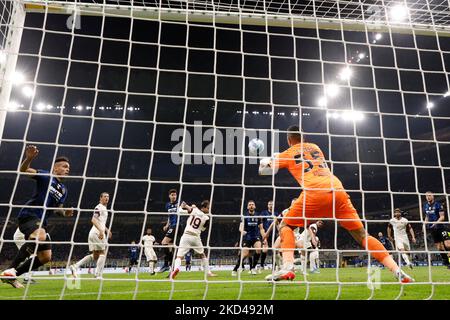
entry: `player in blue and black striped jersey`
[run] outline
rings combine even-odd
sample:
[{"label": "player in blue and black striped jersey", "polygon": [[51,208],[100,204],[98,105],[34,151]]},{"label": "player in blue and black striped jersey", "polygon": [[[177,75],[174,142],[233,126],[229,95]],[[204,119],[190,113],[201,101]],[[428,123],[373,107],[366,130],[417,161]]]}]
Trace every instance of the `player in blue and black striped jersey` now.
[{"label": "player in blue and black striped jersey", "polygon": [[24,240],[38,240],[39,243],[36,249],[36,241],[28,242],[23,245],[12,262],[8,269],[1,273],[2,281],[10,284],[16,288],[24,287],[16,280],[16,276],[35,270],[50,261],[52,253],[49,235],[46,230],[48,217],[53,213],[69,217],[73,215],[73,210],[69,209],[63,209],[63,205],[67,197],[67,187],[62,183],[62,179],[69,174],[70,168],[69,160],[64,157],[59,157],[55,159],[52,171],[53,178],[48,171],[30,168],[31,162],[38,156],[39,152],[38,148],[33,145],[28,145],[26,149],[25,159],[20,166],[20,172],[27,173],[30,177],[36,181],[36,186],[35,191],[32,197],[19,212],[18,217],[18,227],[20,232],[24,234]]},{"label": "player in blue and black striped jersey", "polygon": [[135,241],[132,241],[131,245],[128,250],[129,258],[128,272],[129,274],[132,270],[133,266],[137,266],[138,268],[138,261],[139,249],[136,245]]},{"label": "player in blue and black striped jersey", "polygon": [[450,257],[448,251],[450,251],[450,233],[447,229],[445,224],[439,223],[445,221],[445,211],[443,206],[439,201],[435,201],[433,193],[430,191],[426,191],[426,202],[423,206],[423,212],[426,214],[425,219],[426,227],[427,231],[431,233],[432,237],[437,249],[440,251],[447,251],[447,253],[443,252],[441,255],[444,265],[450,268]]},{"label": "player in blue and black striped jersey", "polygon": [[392,245],[389,239],[388,239],[384,236],[382,232],[379,232],[378,235],[378,239],[388,251],[391,250],[392,250]]},{"label": "player in blue and black striped jersey", "polygon": [[[271,199],[267,204],[267,210],[265,210],[261,212],[261,216],[265,216],[262,219],[263,227],[265,232],[267,232],[270,226],[274,220],[274,217],[277,217],[279,214],[273,210],[273,202]],[[267,239],[263,239],[262,247],[261,260],[261,268],[264,269],[265,267],[265,262],[267,255],[268,250],[271,237],[271,235],[269,235]]]},{"label": "player in blue and black striped jersey", "polygon": [[[244,212],[243,222],[241,222],[239,229],[243,237],[242,246],[243,247],[241,255],[239,255],[237,263],[232,272],[232,276],[237,276],[237,271],[242,262],[246,257],[250,256],[250,248],[255,248],[253,258],[250,263],[250,270],[252,274],[256,274],[255,268],[258,262],[261,250],[262,240],[265,234],[264,232],[262,219],[258,217],[259,215],[256,211],[256,205],[253,200],[249,200],[247,206],[247,210],[248,211]],[[242,260],[240,259],[242,254]]]},{"label": "player in blue and black striped jersey", "polygon": [[170,266],[172,265],[173,255],[173,244],[177,225],[178,221],[178,216],[177,212],[178,208],[177,197],[177,189],[170,189],[168,193],[169,195],[169,202],[167,203],[165,208],[168,213],[168,219],[166,224],[163,228],[163,231],[166,232],[165,236],[160,244],[167,246],[165,249],[164,264],[158,272],[162,272],[170,270]]}]

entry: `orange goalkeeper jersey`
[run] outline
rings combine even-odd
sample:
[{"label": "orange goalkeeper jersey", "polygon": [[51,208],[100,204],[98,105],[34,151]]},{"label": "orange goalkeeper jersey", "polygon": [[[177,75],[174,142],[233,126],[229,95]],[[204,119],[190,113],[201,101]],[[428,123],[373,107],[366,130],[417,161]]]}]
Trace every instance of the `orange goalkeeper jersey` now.
[{"label": "orange goalkeeper jersey", "polygon": [[297,181],[299,185],[305,188],[336,189],[343,189],[343,186],[340,180],[332,174],[327,165],[322,151],[316,144],[310,143],[298,143],[277,156],[274,163],[280,168],[287,168],[292,175]]}]

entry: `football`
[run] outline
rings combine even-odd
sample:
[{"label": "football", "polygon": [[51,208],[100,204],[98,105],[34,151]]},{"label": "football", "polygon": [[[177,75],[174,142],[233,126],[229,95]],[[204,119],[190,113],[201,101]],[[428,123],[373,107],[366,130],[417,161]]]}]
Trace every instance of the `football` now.
[{"label": "football", "polygon": [[264,149],[264,142],[261,140],[257,138],[255,138],[251,140],[248,145],[249,151],[251,155],[256,155],[261,154]]}]

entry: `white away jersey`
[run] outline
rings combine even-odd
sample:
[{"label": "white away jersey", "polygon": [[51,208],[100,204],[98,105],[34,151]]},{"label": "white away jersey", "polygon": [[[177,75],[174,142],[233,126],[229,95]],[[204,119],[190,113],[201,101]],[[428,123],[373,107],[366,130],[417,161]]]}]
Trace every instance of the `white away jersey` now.
[{"label": "white away jersey", "polygon": [[[187,221],[184,233],[186,233],[200,236],[201,232],[205,230],[206,230],[205,223],[210,219],[209,215],[204,213],[196,207],[194,207]],[[185,210],[180,209],[182,210],[179,211],[184,212],[188,212]]]},{"label": "white away jersey", "polygon": [[155,237],[152,235],[145,235],[142,239],[145,248],[153,247],[154,242],[156,241]]},{"label": "white away jersey", "polygon": [[392,218],[390,221],[391,226],[392,225],[394,232],[394,238],[397,239],[408,239],[406,228],[409,222],[406,218],[402,217],[401,219]]},{"label": "white away jersey", "polygon": [[[106,224],[108,216],[108,212],[107,207],[101,204],[98,204],[95,208],[94,210],[93,217],[97,218],[99,220],[100,224],[104,230],[106,228]],[[91,231],[98,231],[96,227],[94,226],[92,226]]]}]

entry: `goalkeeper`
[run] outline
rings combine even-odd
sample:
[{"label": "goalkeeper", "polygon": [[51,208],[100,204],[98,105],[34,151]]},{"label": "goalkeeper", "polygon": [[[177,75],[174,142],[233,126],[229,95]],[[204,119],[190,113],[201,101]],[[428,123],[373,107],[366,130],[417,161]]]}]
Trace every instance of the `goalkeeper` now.
[{"label": "goalkeeper", "polygon": [[298,126],[292,126],[288,128],[287,139],[289,149],[278,155],[273,162],[268,158],[260,160],[259,175],[268,175],[276,173],[279,168],[286,168],[304,190],[283,218],[280,226],[281,246],[283,261],[282,269],[265,278],[269,280],[291,280],[295,278],[294,267],[294,260],[295,238],[293,230],[298,227],[303,227],[306,219],[331,218],[337,218],[341,226],[346,229],[359,244],[369,251],[371,255],[393,272],[396,278],[404,284],[415,281],[403,272],[381,243],[373,237],[368,235],[340,180],[332,174],[328,167],[322,152],[316,144],[303,142]]},{"label": "goalkeeper", "polygon": [[[66,216],[73,216],[73,210],[69,209],[62,209],[67,196],[67,188],[62,182],[62,178],[68,175],[70,170],[69,160],[64,157],[59,157],[55,159],[52,172],[53,178],[48,171],[34,169],[30,167],[31,162],[36,158],[39,152],[38,148],[33,145],[26,146],[26,157],[20,167],[20,172],[28,173],[30,177],[36,181],[36,188],[32,198],[26,204],[27,207],[21,209],[18,215],[18,226],[20,231],[25,235],[25,240],[31,240],[22,246],[8,269],[0,274],[2,281],[8,283],[16,288],[21,288],[24,286],[18,282],[16,277],[36,269],[50,261],[52,252],[51,249],[50,238],[46,230],[47,226],[47,219],[51,212]],[[35,257],[28,259],[26,258],[38,251]],[[35,243],[38,239],[39,244]],[[44,210],[44,207],[49,208]]]}]

